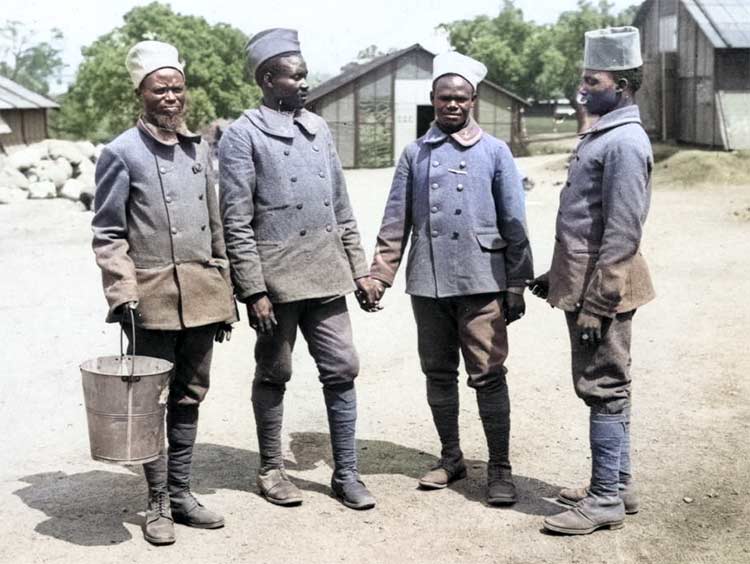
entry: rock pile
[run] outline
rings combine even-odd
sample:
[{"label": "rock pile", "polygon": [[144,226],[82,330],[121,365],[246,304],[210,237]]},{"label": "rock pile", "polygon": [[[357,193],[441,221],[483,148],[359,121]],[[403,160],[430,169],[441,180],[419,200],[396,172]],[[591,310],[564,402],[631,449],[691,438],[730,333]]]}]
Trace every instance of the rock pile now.
[{"label": "rock pile", "polygon": [[0,162],[0,204],[7,204],[28,199],[38,199],[62,197],[70,200],[82,202],[88,210],[92,206],[95,186],[94,172],[96,160],[101,150],[88,141],[71,141],[50,139],[26,147],[10,154]]}]

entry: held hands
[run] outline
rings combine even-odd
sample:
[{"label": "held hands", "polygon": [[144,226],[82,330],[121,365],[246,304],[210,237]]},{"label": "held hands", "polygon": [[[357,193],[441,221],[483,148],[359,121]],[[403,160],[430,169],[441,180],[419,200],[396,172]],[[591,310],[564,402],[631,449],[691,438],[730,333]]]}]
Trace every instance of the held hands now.
[{"label": "held hands", "polygon": [[504,301],[503,302],[503,307],[506,326],[518,320],[524,316],[525,312],[525,301],[523,295],[510,292],[506,292]]},{"label": "held hands", "polygon": [[531,291],[534,295],[542,299],[547,299],[549,292],[549,273],[545,273],[532,280],[527,280],[526,283],[527,286]]},{"label": "held hands", "polygon": [[386,288],[384,284],[380,281],[367,276],[354,280],[357,287],[355,295],[361,308],[367,312],[376,312],[384,309],[379,303],[385,292]]},{"label": "held hands", "polygon": [[599,345],[602,339],[602,321],[601,317],[581,309],[578,315],[576,325],[581,345],[585,347],[594,348]]},{"label": "held hands", "polygon": [[274,313],[272,303],[266,294],[259,294],[258,297],[253,297],[246,303],[246,307],[250,326],[252,328],[261,335],[272,336],[277,322]]}]

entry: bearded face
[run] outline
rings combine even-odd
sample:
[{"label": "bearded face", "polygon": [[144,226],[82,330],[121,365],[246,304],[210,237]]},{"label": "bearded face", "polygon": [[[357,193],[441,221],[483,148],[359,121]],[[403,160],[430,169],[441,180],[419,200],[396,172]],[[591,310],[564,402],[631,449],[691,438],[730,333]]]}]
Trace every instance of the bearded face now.
[{"label": "bearded face", "polygon": [[157,70],[147,76],[140,85],[139,92],[142,98],[145,118],[150,122],[165,130],[176,131],[184,124],[186,92],[184,75],[176,69],[166,67]]}]

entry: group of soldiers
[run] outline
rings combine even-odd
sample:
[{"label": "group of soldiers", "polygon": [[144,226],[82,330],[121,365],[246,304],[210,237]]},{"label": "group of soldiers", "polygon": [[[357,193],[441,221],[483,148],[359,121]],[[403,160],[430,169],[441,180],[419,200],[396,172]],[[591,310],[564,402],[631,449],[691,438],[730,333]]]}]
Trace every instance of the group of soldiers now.
[{"label": "group of soldiers", "polygon": [[186,72],[173,45],[147,40],[133,46],[125,62],[143,109],[137,124],[107,145],[97,163],[93,245],[109,306],[108,322],[132,323],[138,353],[173,362],[167,405],[166,445],[156,460],[143,465],[149,493],[143,536],[154,545],[175,542],[174,522],[201,528],[222,528],[225,519],[196,500],[189,487],[200,405],[209,388],[213,344],[230,338],[232,323],[239,319],[236,301],[243,303],[256,336],[252,398],[260,455],[256,486],[267,501],[287,507],[303,503],[302,493],[285,472],[281,437],[285,388],[292,375],[292,355],[299,327],[318,369],[328,417],[334,466],[330,490],[345,506],[365,511],[377,503],[358,474],[355,440],[357,405],[354,381],[360,369],[345,296],[354,291],[363,310],[377,312],[386,289],[392,285],[409,242],[405,289],[411,297],[427,399],[442,447],[440,460],[419,479],[421,489],[441,489],[467,475],[459,438],[458,369],[460,352],[476,398],[488,448],[486,501],[492,505],[512,505],[517,499],[509,456],[510,408],[505,363],[508,352],[507,325],[525,316],[524,288],[565,312],[570,335],[574,389],[590,408],[591,479],[585,488],[561,490],[558,500],[572,507],[543,521],[547,531],[582,535],[601,528],[618,528],[639,507],[630,465],[630,331],[635,310],[654,296],[648,272],[639,247],[649,204],[652,154],[634,99],[642,78],[638,30],[629,27],[587,31],[579,101],[597,121],[584,134],[570,162],[568,179],[561,193],[554,254],[550,271],[534,279],[522,181],[507,144],[483,132],[472,116],[478,86],[488,71],[482,63],[453,51],[435,57],[431,98],[436,117],[428,132],[405,148],[396,168],[371,264],[367,264],[332,135],[324,119],[305,109],[308,71],[295,30],[274,28],[255,34],[246,46],[247,64],[262,92],[261,106],[243,113],[223,134],[219,148],[218,192],[208,144],[185,127]]}]

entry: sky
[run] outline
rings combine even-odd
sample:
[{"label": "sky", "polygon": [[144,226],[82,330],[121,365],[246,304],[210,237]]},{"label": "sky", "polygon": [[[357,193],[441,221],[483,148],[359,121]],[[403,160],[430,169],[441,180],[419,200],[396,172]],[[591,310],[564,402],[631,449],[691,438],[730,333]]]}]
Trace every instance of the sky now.
[{"label": "sky", "polygon": [[[354,59],[360,50],[374,44],[382,50],[405,47],[417,43],[436,53],[448,50],[449,46],[444,34],[434,29],[441,23],[473,18],[478,15],[496,15],[502,7],[502,0],[351,0],[345,1],[323,0],[272,0],[268,2],[227,0],[172,0],[169,4],[176,13],[203,16],[211,23],[229,23],[250,35],[268,27],[288,27],[298,29],[303,53],[312,74],[335,75],[343,65]],[[61,84],[53,85],[53,93],[62,92],[74,78],[76,69],[82,59],[80,49],[122,24],[122,16],[135,6],[148,4],[151,0],[1,0],[0,25],[5,20],[17,20],[40,32],[39,38],[45,38],[44,31],[57,26],[63,33],[63,58],[66,66]],[[576,0],[516,0],[515,5],[523,10],[525,18],[540,23],[553,23],[564,10],[576,9]],[[640,0],[611,0],[617,12]]]}]

